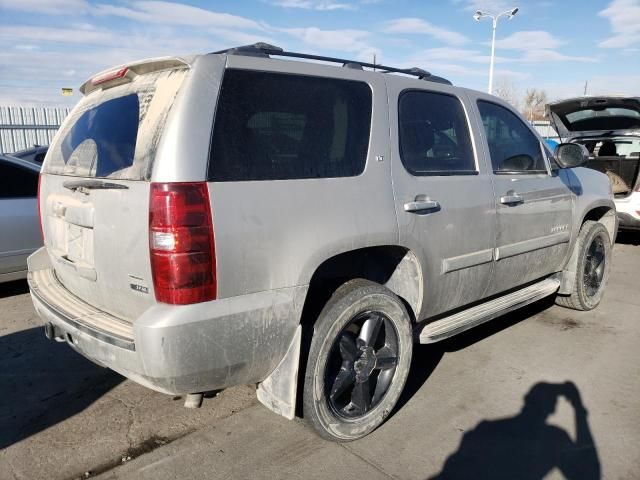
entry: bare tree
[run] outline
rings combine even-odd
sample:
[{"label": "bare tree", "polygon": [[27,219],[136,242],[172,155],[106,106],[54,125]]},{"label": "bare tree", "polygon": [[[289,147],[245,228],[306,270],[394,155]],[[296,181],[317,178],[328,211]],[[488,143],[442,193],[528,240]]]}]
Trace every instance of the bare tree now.
[{"label": "bare tree", "polygon": [[493,94],[504,100],[509,103],[515,108],[519,108],[519,93],[517,88],[513,81],[510,77],[502,76],[495,81]]},{"label": "bare tree", "polygon": [[523,112],[527,118],[531,121],[544,119],[545,112],[544,108],[548,101],[548,96],[545,90],[532,88],[533,89],[527,89],[524,99]]}]

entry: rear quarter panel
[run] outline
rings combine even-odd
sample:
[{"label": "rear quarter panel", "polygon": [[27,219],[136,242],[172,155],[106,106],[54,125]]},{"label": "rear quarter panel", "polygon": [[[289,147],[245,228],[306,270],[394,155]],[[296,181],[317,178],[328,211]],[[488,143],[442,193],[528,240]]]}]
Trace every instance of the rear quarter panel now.
[{"label": "rear quarter panel", "polygon": [[391,183],[388,144],[389,135],[386,92],[383,79],[378,75],[347,69],[296,62],[235,56],[229,56],[227,67],[330,77],[364,81],[372,88],[373,111],[368,154],[365,171],[357,177],[266,181],[228,182],[210,183],[218,275],[218,296],[222,298],[247,293],[307,284],[317,267],[325,260],[339,253],[362,247],[398,243],[397,227]]}]

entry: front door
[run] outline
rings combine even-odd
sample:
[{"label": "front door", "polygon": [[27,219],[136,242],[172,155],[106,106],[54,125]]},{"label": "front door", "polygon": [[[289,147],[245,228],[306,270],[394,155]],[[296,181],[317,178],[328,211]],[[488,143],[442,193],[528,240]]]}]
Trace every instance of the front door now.
[{"label": "front door", "polygon": [[493,172],[492,179],[494,185],[497,216],[495,272],[489,294],[496,294],[533,281],[560,270],[564,264],[569,246],[573,205],[572,194],[564,172],[550,169],[540,138],[514,112],[488,98],[478,97],[476,104],[483,125],[485,146],[490,155]]},{"label": "front door", "polygon": [[425,89],[416,89],[414,81],[406,84],[395,81],[389,90],[391,125],[393,187],[399,228],[400,243],[409,247],[419,256],[423,268],[424,298],[422,312],[416,312],[419,319],[427,318],[476,301],[484,297],[492,276],[495,220],[495,210],[490,174],[477,155],[467,112],[466,98],[461,98],[452,87],[425,82]]}]

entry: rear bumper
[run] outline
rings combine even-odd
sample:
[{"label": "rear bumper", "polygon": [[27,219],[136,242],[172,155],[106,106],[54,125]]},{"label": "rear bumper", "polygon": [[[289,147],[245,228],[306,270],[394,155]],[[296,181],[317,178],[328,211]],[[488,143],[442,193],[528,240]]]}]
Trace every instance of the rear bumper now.
[{"label": "rear bumper", "polygon": [[48,332],[58,340],[67,342],[72,348],[92,360],[152,389],[170,394],[184,394],[219,389],[239,384],[256,383],[265,379],[283,358],[294,336],[299,320],[307,287],[297,287],[256,293],[185,306],[158,304],[150,308],[130,325],[130,337],[121,327],[117,335],[108,324],[96,325],[94,308],[74,297],[77,303],[72,310],[66,305],[65,296],[71,294],[60,284],[54,285],[58,295],[52,295],[51,284],[44,289],[36,264],[41,267],[45,250],[41,249],[32,256],[40,255],[40,262],[30,261],[29,285],[35,309],[48,328]]}]

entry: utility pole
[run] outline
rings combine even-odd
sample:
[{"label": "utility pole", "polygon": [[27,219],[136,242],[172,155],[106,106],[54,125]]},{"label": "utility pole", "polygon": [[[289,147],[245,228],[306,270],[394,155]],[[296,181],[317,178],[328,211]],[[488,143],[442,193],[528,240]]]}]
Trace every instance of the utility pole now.
[{"label": "utility pole", "polygon": [[586,96],[587,94],[587,92],[588,80],[585,81],[583,96]]}]

